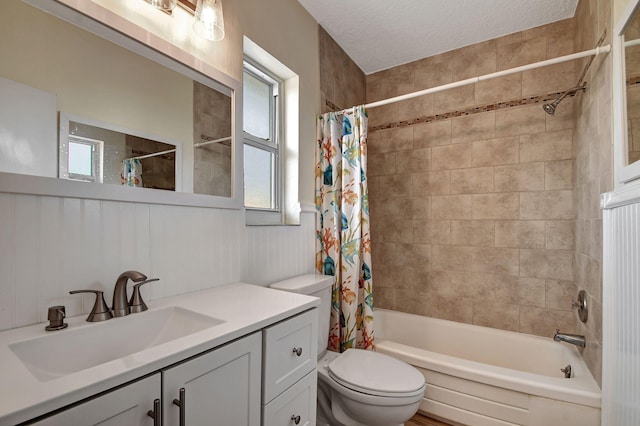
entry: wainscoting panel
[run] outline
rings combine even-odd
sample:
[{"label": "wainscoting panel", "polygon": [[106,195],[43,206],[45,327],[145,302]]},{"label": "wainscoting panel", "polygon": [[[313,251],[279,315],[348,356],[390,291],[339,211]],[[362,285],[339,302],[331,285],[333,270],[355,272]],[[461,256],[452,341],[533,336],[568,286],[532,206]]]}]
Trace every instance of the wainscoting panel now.
[{"label": "wainscoting panel", "polygon": [[636,189],[620,191],[603,195],[604,255],[603,289],[603,425],[640,425],[640,327],[640,308],[640,267],[639,263],[640,255],[640,191],[636,185]]},{"label": "wainscoting panel", "polygon": [[161,280],[142,287],[143,297],[149,301],[239,281],[263,285],[295,275],[313,271],[315,217],[313,211],[302,212],[301,226],[246,227],[244,211],[54,197],[0,193],[0,331],[47,321],[47,307],[60,304],[65,305],[68,316],[87,315],[93,304],[94,295],[68,295],[71,289],[96,289],[105,291],[105,300],[110,306],[115,280],[122,271],[134,269]]}]

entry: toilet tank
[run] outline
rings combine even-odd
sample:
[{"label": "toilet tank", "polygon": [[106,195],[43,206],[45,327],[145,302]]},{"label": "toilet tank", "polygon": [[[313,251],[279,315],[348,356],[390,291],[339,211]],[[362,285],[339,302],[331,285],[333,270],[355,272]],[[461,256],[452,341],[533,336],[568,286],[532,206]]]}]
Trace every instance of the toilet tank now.
[{"label": "toilet tank", "polygon": [[310,274],[293,277],[289,279],[272,283],[269,287],[274,289],[312,296],[320,298],[319,314],[318,347],[318,356],[323,355],[326,351],[328,344],[330,321],[331,293],[331,287],[334,281],[335,277],[326,275],[316,274]]}]

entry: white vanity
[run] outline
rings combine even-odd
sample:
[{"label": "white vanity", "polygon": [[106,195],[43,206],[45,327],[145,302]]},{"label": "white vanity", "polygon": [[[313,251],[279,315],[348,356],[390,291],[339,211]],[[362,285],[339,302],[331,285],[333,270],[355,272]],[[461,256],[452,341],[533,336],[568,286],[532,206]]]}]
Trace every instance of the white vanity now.
[{"label": "white vanity", "polygon": [[153,302],[148,311],[98,323],[87,323],[84,317],[69,318],[67,329],[46,333],[44,323],[0,333],[0,375],[4,384],[0,406],[0,425],[28,424],[45,425],[225,425],[315,425],[316,405],[317,299],[242,283],[236,283]]}]

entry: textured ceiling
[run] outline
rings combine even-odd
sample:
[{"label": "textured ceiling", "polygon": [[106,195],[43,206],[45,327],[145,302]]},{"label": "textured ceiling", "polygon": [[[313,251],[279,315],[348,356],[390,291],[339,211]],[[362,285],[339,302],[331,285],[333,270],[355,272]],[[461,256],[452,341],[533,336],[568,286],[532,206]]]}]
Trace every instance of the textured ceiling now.
[{"label": "textured ceiling", "polygon": [[298,0],[367,75],[371,73],[458,48],[574,16],[578,0],[369,0],[365,1],[351,0]]}]

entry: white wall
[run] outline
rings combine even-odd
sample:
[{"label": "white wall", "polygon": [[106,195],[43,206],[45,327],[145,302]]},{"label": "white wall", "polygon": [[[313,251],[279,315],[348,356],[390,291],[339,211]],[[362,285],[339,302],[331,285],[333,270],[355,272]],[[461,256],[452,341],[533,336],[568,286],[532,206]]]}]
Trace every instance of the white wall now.
[{"label": "white wall", "polygon": [[[7,329],[45,321],[47,306],[60,303],[66,304],[69,316],[88,314],[91,307],[90,296],[69,296],[68,290],[83,288],[103,289],[108,303],[118,274],[127,269],[137,269],[162,281],[147,285],[144,296],[150,300],[241,280],[262,284],[314,270],[314,213],[302,213],[301,226],[246,227],[243,211],[155,205],[0,193],[0,329]],[[95,0],[120,10],[121,15],[139,20],[183,48],[194,52],[214,67],[240,80],[242,63],[242,35],[246,34],[300,76],[300,202],[313,203],[315,120],[319,104],[319,81],[317,25],[296,0],[236,0],[223,2],[227,34],[223,42],[215,43],[194,39],[187,24],[184,33],[179,32],[162,12],[142,16],[135,10],[142,8],[155,13],[144,1],[118,0]],[[187,18],[187,14],[175,13],[178,20]]]}]

